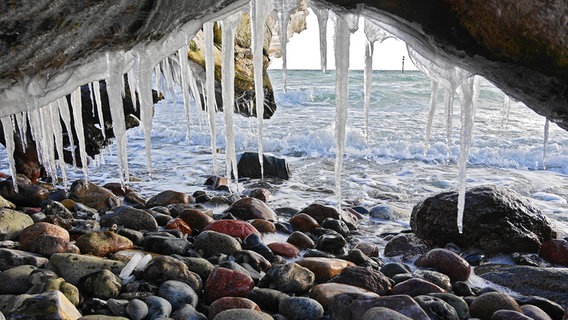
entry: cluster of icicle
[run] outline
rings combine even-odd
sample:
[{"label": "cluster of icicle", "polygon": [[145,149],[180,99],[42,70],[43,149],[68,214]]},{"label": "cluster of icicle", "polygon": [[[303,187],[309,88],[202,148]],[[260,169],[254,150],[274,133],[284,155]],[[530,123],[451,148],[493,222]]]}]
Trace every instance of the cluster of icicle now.
[{"label": "cluster of icicle", "polygon": [[[121,99],[125,96],[124,72],[126,73],[132,99],[139,95],[140,118],[144,132],[148,172],[152,171],[151,151],[152,109],[152,78],[156,79],[155,88],[174,94],[174,86],[181,86],[187,122],[187,135],[189,139],[192,114],[190,102],[194,100],[195,110],[207,110],[214,170],[216,154],[216,131],[215,124],[216,110],[213,50],[213,21],[203,23],[205,41],[205,83],[199,85],[188,59],[188,40],[200,26],[190,25],[157,45],[158,49],[148,46],[134,49],[126,53],[107,54],[104,76],[110,104],[112,127],[116,139],[120,181],[124,184],[129,178],[125,121]],[[233,126],[234,89],[234,40],[236,26],[243,10],[250,9],[256,109],[258,123],[258,154],[262,169],[264,96],[263,85],[263,59],[264,27],[267,16],[274,10],[278,13],[283,62],[284,86],[286,82],[286,56],[287,26],[291,11],[297,7],[297,0],[252,0],[247,8],[239,8],[226,13],[220,21],[222,32],[222,97],[226,135],[226,175],[238,178]],[[30,125],[31,135],[36,143],[40,162],[55,182],[60,171],[66,186],[62,122],[69,133],[71,148],[78,146],[80,158],[85,177],[87,174],[87,158],[84,135],[78,134],[78,141],[73,141],[72,130],[83,133],[81,97],[81,90],[78,86],[71,94],[70,105],[64,96],[39,108],[29,107],[28,111],[1,118],[3,126],[11,173],[15,174],[14,153],[14,130],[19,130],[19,137],[26,137],[26,120]],[[430,77],[432,84],[432,93],[425,139],[425,153],[428,146],[439,86],[443,87],[446,119],[448,155],[450,151],[454,95],[459,95],[461,110],[461,133],[460,137],[458,227],[461,233],[465,195],[466,165],[471,141],[478,88],[477,78],[452,64],[443,61],[426,59],[409,47],[409,54],[415,65]],[[340,206],[342,172],[347,118],[350,35],[358,29],[359,14],[342,12],[337,13],[313,1],[310,5],[317,17],[320,33],[321,70],[327,72],[327,23],[330,17],[335,22],[334,51],[336,66],[336,106],[335,127],[336,133],[335,192]],[[366,19],[364,29],[367,39],[365,54],[364,88],[365,132],[368,137],[368,119],[371,87],[372,63],[375,42],[381,42],[393,36]],[[103,134],[105,130],[98,79],[89,83],[92,94],[93,113],[97,113]],[[205,106],[201,106],[200,94],[205,96]]]}]

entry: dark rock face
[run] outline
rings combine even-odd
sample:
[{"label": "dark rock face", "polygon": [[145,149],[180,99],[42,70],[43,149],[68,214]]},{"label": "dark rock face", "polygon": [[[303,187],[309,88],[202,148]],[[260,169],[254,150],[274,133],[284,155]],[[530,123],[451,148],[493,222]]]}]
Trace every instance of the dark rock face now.
[{"label": "dark rock face", "polygon": [[[237,166],[239,177],[261,178],[261,171],[258,153],[252,152],[246,152],[241,155]],[[286,160],[272,156],[267,155],[263,155],[263,161],[264,177],[274,177],[286,180],[289,180],[290,172]]]},{"label": "dark rock face", "polygon": [[520,252],[538,252],[543,241],[556,237],[556,235],[547,219],[541,212],[527,201],[511,190],[493,186],[481,186],[469,190],[466,194],[463,235],[458,233],[456,220],[457,214],[457,192],[450,192],[442,193],[426,199],[414,207],[411,217],[410,224],[412,229],[419,238],[432,241],[439,246],[452,242],[465,247],[477,247],[489,254]]}]

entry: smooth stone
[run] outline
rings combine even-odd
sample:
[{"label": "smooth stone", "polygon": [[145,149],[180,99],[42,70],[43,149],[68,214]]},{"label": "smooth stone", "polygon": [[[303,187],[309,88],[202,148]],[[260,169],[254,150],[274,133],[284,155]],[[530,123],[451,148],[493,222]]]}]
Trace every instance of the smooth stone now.
[{"label": "smooth stone", "polygon": [[264,287],[278,290],[285,293],[292,293],[299,294],[307,291],[314,285],[315,279],[314,273],[307,268],[301,266],[295,263],[290,263],[283,265],[276,265],[267,270],[265,275],[259,283],[259,287]]},{"label": "smooth stone", "polygon": [[456,295],[464,297],[469,296],[473,296],[475,295],[473,291],[467,282],[459,281],[457,281],[452,284],[452,290]]},{"label": "smooth stone", "polygon": [[330,229],[335,231],[342,235],[343,237],[347,237],[350,233],[350,231],[346,223],[340,220],[331,218],[326,218],[323,222],[321,226],[323,228]]},{"label": "smooth stone", "polygon": [[0,248],[0,271],[3,271],[19,265],[31,265],[37,267],[42,267],[48,263],[50,260],[40,255],[24,251],[14,249]]},{"label": "smooth stone", "polygon": [[255,198],[247,197],[239,200],[232,204],[225,212],[229,212],[239,219],[245,220],[256,219],[261,219],[273,221],[279,220],[274,211],[265,203]]},{"label": "smooth stone", "polygon": [[74,285],[78,285],[81,278],[87,275],[107,268],[115,274],[119,274],[124,267],[125,263],[118,261],[103,258],[94,256],[73,254],[74,253],[56,253],[51,256],[47,265],[46,268],[53,271],[70,283]]},{"label": "smooth stone", "polygon": [[447,275],[436,271],[423,269],[418,269],[413,272],[413,276],[419,278],[423,279],[432,283],[447,291],[451,291],[452,287],[450,279]]},{"label": "smooth stone", "polygon": [[190,304],[194,307],[196,307],[198,303],[198,296],[196,292],[186,283],[174,280],[169,280],[162,283],[159,288],[157,295],[165,299],[170,302],[174,310],[186,304]]},{"label": "smooth stone", "polygon": [[111,182],[104,184],[102,187],[112,192],[116,195],[122,197],[126,196],[129,193],[134,191],[129,187],[118,182]]},{"label": "smooth stone", "polygon": [[113,316],[105,315],[96,314],[92,315],[87,315],[83,316],[77,320],[129,320],[128,318],[119,316]]},{"label": "smooth stone", "polygon": [[350,294],[354,296],[362,297],[367,298],[377,298],[381,296],[373,292],[363,288],[357,286],[341,283],[333,283],[329,282],[327,283],[319,284],[312,287],[309,293],[309,297],[316,300],[326,309],[327,309],[333,304],[335,297],[341,294]]},{"label": "smooth stone", "polygon": [[421,307],[432,320],[460,320],[456,310],[452,306],[441,299],[434,296],[428,295],[421,295],[413,298]]},{"label": "smooth stone", "polygon": [[255,233],[260,234],[258,230],[248,222],[240,220],[218,220],[212,222],[203,228],[203,232],[209,230],[214,231],[238,238],[242,240],[250,234]]},{"label": "smooth stone", "polygon": [[50,223],[44,222],[38,222],[33,224],[22,230],[22,232],[20,233],[18,241],[20,242],[20,249],[24,250],[28,250],[33,242],[35,242],[38,237],[44,235],[48,235],[60,238],[69,242],[70,238],[69,232],[65,229],[59,226]]},{"label": "smooth stone", "polygon": [[[67,282],[62,278],[51,278],[42,283],[40,288],[34,286],[26,293],[42,293],[46,291],[53,290],[58,290],[64,294],[67,298],[73,305],[78,306],[81,298],[80,296],[79,289],[75,286]],[[32,278],[34,273],[29,277]]]},{"label": "smooth stone", "polygon": [[207,317],[203,314],[199,312],[192,306],[188,304],[186,304],[172,313],[170,317],[174,320],[207,320]]},{"label": "smooth stone", "polygon": [[206,259],[202,258],[192,257],[187,257],[174,255],[173,257],[183,262],[187,266],[189,270],[199,275],[200,279],[207,279],[211,271],[214,269],[214,265]]},{"label": "smooth stone", "polygon": [[32,285],[28,279],[30,275],[37,268],[30,265],[19,265],[21,266],[16,266],[0,273],[0,294],[21,294],[25,293],[30,289]]},{"label": "smooth stone", "polygon": [[260,232],[263,233],[274,233],[277,231],[274,223],[270,221],[261,219],[254,219],[249,222]]},{"label": "smooth stone", "polygon": [[0,197],[0,208],[16,209],[16,205],[10,201],[6,200],[1,194]]},{"label": "smooth stone", "polygon": [[105,214],[101,216],[100,225],[104,227],[111,227],[116,224],[116,225],[135,230],[145,230],[154,232],[158,230],[158,224],[155,218],[149,213],[143,210],[137,209],[130,207],[123,206],[115,209],[113,212]]},{"label": "smooth stone", "polygon": [[259,271],[265,271],[269,269],[272,265],[268,260],[258,253],[251,250],[241,250],[231,254],[237,263],[245,263],[251,266],[254,270]]},{"label": "smooth stone", "polygon": [[373,307],[366,311],[363,316],[362,320],[374,320],[378,319],[385,320],[412,320],[412,319],[398,312],[388,308],[382,307]]},{"label": "smooth stone", "polygon": [[257,234],[251,234],[243,240],[242,248],[246,250],[250,250],[258,253],[271,262],[275,256],[268,246],[263,242],[261,237]]},{"label": "smooth stone", "polygon": [[76,244],[83,254],[91,254],[96,256],[105,257],[113,253],[123,250],[132,249],[134,246],[133,242],[129,239],[114,232],[110,231],[105,231],[103,232],[93,232],[81,236],[76,240]]},{"label": "smooth stone", "polygon": [[490,292],[482,294],[474,299],[470,306],[470,313],[471,317],[475,317],[479,318],[483,320],[490,320],[494,312],[501,310],[511,310],[520,312],[522,311],[520,307],[514,299],[510,296],[504,293],[500,292]]},{"label": "smooth stone", "polygon": [[534,320],[552,320],[552,318],[544,311],[538,307],[533,305],[528,304],[526,305],[521,305],[521,309],[523,314],[533,319]]},{"label": "smooth stone", "polygon": [[126,308],[126,313],[127,311],[128,317],[132,320],[141,320],[145,318],[148,314],[149,311],[146,303],[139,299],[133,299],[131,300],[130,300]]},{"label": "smooth stone", "polygon": [[167,206],[173,204],[189,204],[191,201],[190,196],[184,193],[171,190],[165,190],[155,195],[149,199],[146,203],[146,208],[150,208],[158,206]]},{"label": "smooth stone", "polygon": [[289,222],[292,227],[295,231],[306,232],[311,232],[316,228],[320,227],[319,223],[312,217],[309,215],[305,213],[299,213],[292,216],[289,220]]},{"label": "smooth stone", "polygon": [[49,235],[41,235],[35,239],[35,241],[30,244],[28,248],[28,251],[42,255],[48,257],[56,253],[73,253],[77,254],[81,253],[79,248],[74,244],[62,238]]},{"label": "smooth stone", "polygon": [[48,200],[49,196],[49,192],[47,189],[40,186],[27,183],[18,182],[18,193],[15,192],[12,180],[5,180],[0,183],[0,196],[9,201],[21,207],[40,207],[44,201]]},{"label": "smooth stone", "polygon": [[140,231],[127,228],[119,228],[116,232],[120,235],[125,237],[129,239],[133,242],[134,245],[138,246],[142,246],[143,244],[144,237],[144,233],[140,232]]},{"label": "smooth stone", "polygon": [[259,154],[256,152],[245,152],[240,155],[237,165],[237,169],[240,177],[247,177],[255,179],[260,179],[266,177],[272,177],[280,179],[288,180],[290,176],[290,171],[286,159],[280,158],[266,154],[262,154],[263,163],[262,170],[259,158]]},{"label": "smooth stone", "polygon": [[151,283],[160,284],[168,280],[175,280],[183,282],[187,284],[197,292],[200,292],[203,286],[202,279],[195,273],[189,270],[186,264],[179,260],[169,256],[159,256],[152,259],[145,268],[143,272],[145,280]]},{"label": "smooth stone", "polygon": [[378,269],[380,265],[379,263],[383,263],[378,258],[374,259],[372,259],[363,253],[361,250],[357,249],[351,249],[346,256],[340,257],[344,259],[352,262],[359,266],[362,266],[367,268]]},{"label": "smooth stone", "polygon": [[289,296],[281,291],[275,289],[254,287],[245,297],[253,301],[263,310],[268,311],[272,313],[277,313],[279,305],[280,300]]},{"label": "smooth stone", "polygon": [[267,245],[271,250],[273,253],[281,256],[287,258],[293,258],[299,255],[300,251],[297,247],[292,244],[283,242],[272,242]]},{"label": "smooth stone", "polygon": [[446,249],[434,249],[421,256],[415,261],[415,266],[423,268],[429,268],[440,272],[449,276],[452,281],[467,281],[471,272],[469,263],[458,255]]},{"label": "smooth stone", "polygon": [[192,230],[189,224],[186,223],[183,219],[179,218],[175,218],[166,223],[166,228],[168,229],[177,230],[181,232],[182,234],[190,236],[193,234]]},{"label": "smooth stone", "polygon": [[354,263],[342,259],[328,258],[310,257],[308,258],[303,258],[297,261],[299,265],[308,269],[314,273],[316,283],[323,283],[328,281],[336,275],[340,273],[343,269],[349,266],[354,266]]},{"label": "smooth stone", "polygon": [[561,305],[545,298],[540,297],[536,296],[522,296],[515,299],[521,306],[526,305],[532,305],[537,307],[541,309],[548,314],[551,318],[556,319],[562,319],[565,310]]},{"label": "smooth stone", "polygon": [[126,204],[130,204],[142,207],[144,207],[146,202],[147,202],[147,199],[145,199],[137,193],[133,191],[131,191],[124,196],[124,201]]},{"label": "smooth stone", "polygon": [[219,313],[211,320],[233,320],[237,319],[242,320],[272,320],[273,318],[269,315],[263,312],[255,310],[245,309],[229,309],[231,310],[226,310]]},{"label": "smooth stone", "polygon": [[203,257],[207,258],[219,253],[230,255],[237,251],[242,250],[241,244],[237,240],[230,236],[225,234],[214,231],[205,231],[196,236],[194,244],[195,250],[201,253]]},{"label": "smooth stone", "polygon": [[354,320],[361,319],[368,310],[374,307],[383,307],[391,309],[400,313],[414,320],[430,320],[429,316],[423,310],[414,299],[407,295],[392,295],[369,299],[354,299],[346,295],[340,295],[335,298],[330,311],[333,319],[352,319]]},{"label": "smooth stone", "polygon": [[24,213],[10,209],[6,208],[2,208],[0,211],[0,241],[7,240],[17,240],[23,230],[28,227],[34,224],[33,219],[28,215]]},{"label": "smooth stone", "polygon": [[539,255],[552,263],[567,267],[568,267],[568,241],[561,239],[551,239],[544,242],[540,248]]},{"label": "smooth stone", "polygon": [[525,315],[521,312],[510,310],[498,310],[491,316],[490,320],[534,320],[534,319]]},{"label": "smooth stone", "polygon": [[288,237],[287,242],[292,244],[301,249],[312,249],[316,247],[315,242],[308,236],[302,232],[296,231],[295,231]]},{"label": "smooth stone", "polygon": [[75,219],[73,220],[74,224],[70,230],[69,229],[70,234],[73,234],[74,236],[78,236],[92,232],[96,232],[101,230],[101,228],[99,222],[92,220]]},{"label": "smooth stone", "polygon": [[353,248],[360,250],[367,256],[371,258],[374,258],[379,256],[379,250],[378,246],[372,243],[359,243]]},{"label": "smooth stone", "polygon": [[209,309],[208,318],[211,319],[215,318],[216,315],[223,311],[233,309],[249,309],[259,311],[261,311],[259,306],[251,300],[243,297],[223,297],[216,300],[210,305]]},{"label": "smooth stone", "polygon": [[568,282],[565,280],[568,279],[568,269],[564,268],[544,268],[525,266],[504,265],[492,264],[485,264],[475,268],[475,273],[485,279],[513,290],[521,294],[529,296],[539,296],[553,301],[564,306],[568,305]]},{"label": "smooth stone", "polygon": [[66,298],[64,294],[56,290],[51,290],[41,294],[32,295],[23,301],[21,305],[16,309],[7,314],[7,319],[77,319],[82,316],[75,306]]},{"label": "smooth stone", "polygon": [[186,239],[175,238],[157,235],[152,235],[144,237],[143,246],[143,250],[158,253],[158,254],[171,255],[175,254],[180,255],[186,255],[187,252],[193,248],[192,244]]},{"label": "smooth stone", "polygon": [[122,317],[127,315],[126,309],[129,302],[128,300],[122,299],[108,298],[110,299],[106,300],[108,309],[111,311],[114,316],[120,316]]},{"label": "smooth stone", "polygon": [[204,289],[204,294],[208,301],[212,302],[222,297],[232,296],[237,297],[244,297],[255,285],[253,279],[248,275],[242,272],[221,267],[216,267],[211,273],[205,282]]},{"label": "smooth stone", "polygon": [[420,295],[425,295],[431,293],[443,293],[447,291],[434,284],[428,281],[418,278],[411,278],[395,285],[392,290],[392,294],[399,295],[408,295],[413,297]]},{"label": "smooth stone", "polygon": [[72,219],[74,218],[73,213],[62,204],[60,202],[49,200],[51,201],[44,202],[42,205],[42,209],[45,215],[47,216],[52,215],[60,217],[64,219]]},{"label": "smooth stone", "polygon": [[179,218],[186,222],[192,229],[200,232],[202,230],[209,224],[214,221],[211,215],[207,214],[206,211],[193,208],[188,208],[183,210],[180,214]]},{"label": "smooth stone", "polygon": [[340,283],[357,286],[363,288],[381,295],[385,295],[389,293],[392,288],[391,280],[380,272],[362,267],[358,266],[348,266],[342,270],[339,274],[330,279],[329,282],[334,283]]},{"label": "smooth stone", "polygon": [[459,319],[461,320],[465,320],[469,319],[469,307],[467,303],[461,298],[453,294],[447,293],[433,293],[428,295],[438,298],[442,300],[453,307],[456,312]]},{"label": "smooth stone", "polygon": [[101,270],[87,275],[80,280],[81,291],[86,293],[93,297],[102,299],[106,299],[115,298],[119,296],[121,290],[122,284],[122,280],[116,275],[112,272],[106,269]]},{"label": "smooth stone", "polygon": [[95,184],[84,179],[73,181],[69,191],[69,199],[73,200],[91,208],[101,211],[111,210],[121,205],[121,200],[110,191],[109,190]]},{"label": "smooth stone", "polygon": [[395,236],[385,245],[384,254],[385,257],[393,257],[402,256],[402,259],[406,261],[409,260],[414,260],[415,257],[426,253],[431,249],[431,245],[425,241],[419,238],[415,235],[411,233],[406,234],[399,234]]},{"label": "smooth stone", "polygon": [[384,220],[393,221],[405,219],[409,219],[409,214],[401,209],[391,205],[385,204],[380,204],[370,209],[369,214],[371,217]]},{"label": "smooth stone", "polygon": [[268,190],[264,188],[255,188],[249,192],[249,195],[250,197],[258,199],[266,203],[269,201],[272,195],[272,193]]},{"label": "smooth stone", "polygon": [[167,318],[171,315],[172,309],[172,305],[166,299],[156,296],[151,296],[143,299],[143,301],[147,304],[148,308],[148,314],[146,319],[153,320],[163,318]]},{"label": "smooth stone", "polygon": [[287,319],[292,320],[318,320],[322,318],[324,314],[324,308],[320,303],[313,299],[305,297],[288,297],[281,300],[279,304],[279,313],[286,317]]},{"label": "smooth stone", "polygon": [[344,237],[339,234],[331,235],[333,234],[324,234],[319,237],[316,242],[316,248],[323,251],[338,255],[340,255],[344,253],[347,242]]},{"label": "smooth stone", "polygon": [[389,278],[393,278],[395,275],[400,274],[410,273],[411,269],[406,265],[401,263],[395,262],[390,262],[383,265],[379,271]]},{"label": "smooth stone", "polygon": [[350,223],[354,225],[357,224],[358,218],[354,214],[344,210],[340,212],[334,207],[326,206],[320,204],[314,203],[300,210],[301,213],[305,213],[312,217],[321,225],[326,218],[330,218],[337,219],[341,220],[347,223]]}]

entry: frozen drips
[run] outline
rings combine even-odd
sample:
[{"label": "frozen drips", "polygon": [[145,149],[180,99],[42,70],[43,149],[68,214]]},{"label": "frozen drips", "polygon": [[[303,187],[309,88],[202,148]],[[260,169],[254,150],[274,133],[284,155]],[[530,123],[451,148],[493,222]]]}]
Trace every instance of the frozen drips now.
[{"label": "frozen drips", "polygon": [[288,91],[287,90],[287,54],[288,30],[288,26],[290,18],[290,11],[297,8],[297,0],[274,0],[274,7],[278,14],[279,20],[279,27],[280,33],[279,37],[281,46],[282,54],[282,62],[283,82],[284,92]]},{"label": "frozen drips", "polygon": [[12,120],[12,116],[1,117],[0,121],[2,123],[5,140],[5,145],[8,157],[10,172],[12,176],[14,181],[13,185],[16,192],[18,192],[18,187],[16,181],[15,183],[16,177],[16,171],[14,155],[15,148],[14,139],[13,132],[14,134],[14,128]]},{"label": "frozen drips", "polygon": [[209,117],[209,124],[211,140],[211,147],[213,163],[213,171],[216,172],[216,126],[215,117],[216,111],[215,88],[215,69],[213,45],[214,36],[213,32],[214,22],[208,22],[203,25],[204,34],[205,50],[206,88],[206,104]]},{"label": "frozen drips", "polygon": [[319,27],[319,33],[320,55],[320,63],[322,72],[325,73],[327,69],[327,25],[329,14],[329,10],[326,8],[317,6],[313,0],[311,3],[311,8],[317,18]]},{"label": "frozen drips", "polygon": [[[86,149],[86,144],[84,131],[83,124],[82,109],[81,92],[81,86],[71,93],[71,104],[72,112],[74,127],[76,131],[79,148],[79,152],[81,163],[81,168],[86,179],[88,176],[88,165]],[[117,89],[120,90],[121,86],[117,83]],[[37,144],[38,140],[35,140]]]}]

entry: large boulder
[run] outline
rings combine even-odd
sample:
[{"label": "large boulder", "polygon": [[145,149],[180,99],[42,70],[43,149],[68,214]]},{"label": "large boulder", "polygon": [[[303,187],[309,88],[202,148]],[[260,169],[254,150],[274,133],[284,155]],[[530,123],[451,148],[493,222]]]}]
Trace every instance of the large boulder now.
[{"label": "large boulder", "polygon": [[454,191],[442,193],[425,199],[413,208],[410,223],[412,229],[417,236],[441,246],[451,242],[455,243],[464,247],[474,247],[482,249],[488,254],[520,252],[538,252],[543,241],[553,238],[557,235],[543,213],[515,192],[505,188],[494,186],[481,186],[473,188],[466,192],[463,225],[463,234],[458,233],[457,222],[457,211],[458,193]]},{"label": "large boulder", "polygon": [[[239,177],[247,177],[257,179],[262,178],[258,152],[244,152],[240,157],[237,166]],[[263,154],[263,169],[264,177],[273,177],[288,180],[290,176],[290,171],[288,165],[285,159]]]}]

